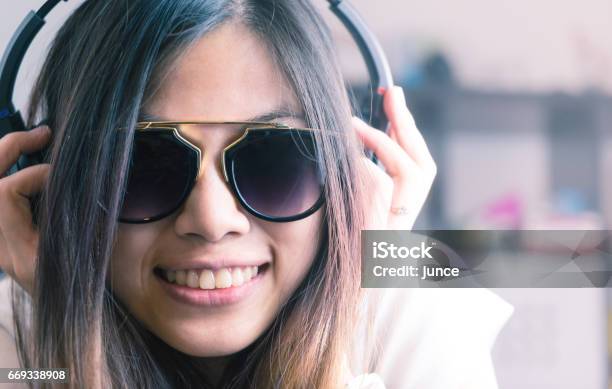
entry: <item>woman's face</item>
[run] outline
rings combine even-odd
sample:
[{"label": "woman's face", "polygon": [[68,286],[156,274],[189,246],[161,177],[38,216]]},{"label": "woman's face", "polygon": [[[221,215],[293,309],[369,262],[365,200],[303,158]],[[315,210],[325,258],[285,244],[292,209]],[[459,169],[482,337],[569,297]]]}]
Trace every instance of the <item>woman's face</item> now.
[{"label": "woman's face", "polygon": [[[238,127],[205,125],[182,127],[181,132],[204,151],[198,180],[183,207],[174,214],[157,222],[139,225],[121,224],[111,263],[111,287],[130,312],[151,331],[172,347],[190,355],[203,357],[229,355],[247,347],[270,325],[280,309],[304,278],[314,259],[321,238],[322,208],[308,218],[288,223],[273,223],[256,218],[242,208],[224,179],[220,159],[222,149],[243,133]],[[242,121],[281,110],[301,113],[299,103],[261,41],[243,25],[231,23],[222,26],[208,34],[179,59],[146,107],[146,113],[168,120],[213,120]],[[206,287],[210,287],[210,274],[215,280],[215,290],[173,286],[159,276],[159,270],[184,271],[188,282],[202,281]],[[259,275],[240,286],[226,286],[240,283],[237,270],[245,280],[249,275],[248,266],[258,266]],[[305,124],[295,117],[279,117],[275,120],[298,126]],[[234,301],[224,301],[228,296],[241,297]],[[188,301],[174,294],[178,290]],[[183,277],[177,271],[174,277]]]}]

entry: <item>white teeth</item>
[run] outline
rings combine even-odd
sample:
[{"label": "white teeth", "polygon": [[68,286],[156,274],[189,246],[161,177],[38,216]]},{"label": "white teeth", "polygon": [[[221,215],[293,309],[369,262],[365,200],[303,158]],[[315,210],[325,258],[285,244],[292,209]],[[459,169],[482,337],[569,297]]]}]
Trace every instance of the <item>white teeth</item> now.
[{"label": "white teeth", "polygon": [[182,270],[178,270],[177,272],[176,270],[176,283],[179,285],[186,285],[186,280],[187,276],[186,271]]},{"label": "white teeth", "polygon": [[188,287],[209,290],[217,288],[228,288],[234,286],[240,286],[248,282],[258,274],[258,266],[224,268],[213,271],[208,269],[198,270],[165,270],[165,275],[168,282]]},{"label": "white teeth", "polygon": [[192,288],[198,288],[199,286],[199,275],[195,271],[191,270],[187,272],[187,286],[191,287]]},{"label": "white teeth", "polygon": [[199,287],[202,289],[214,289],[215,287],[215,280],[213,272],[210,270],[203,270],[200,276],[199,283]]},{"label": "white teeth", "polygon": [[243,276],[243,271],[239,268],[234,268],[231,273],[232,279],[232,286],[239,286],[243,284],[245,280]]},{"label": "white teeth", "polygon": [[226,288],[231,286],[232,284],[232,278],[231,274],[227,268],[223,268],[223,269],[216,270],[214,274],[215,280],[215,287],[218,288]]},{"label": "white teeth", "polygon": [[176,280],[176,273],[175,271],[167,270],[166,272],[166,276],[168,280],[168,281],[173,282]]}]

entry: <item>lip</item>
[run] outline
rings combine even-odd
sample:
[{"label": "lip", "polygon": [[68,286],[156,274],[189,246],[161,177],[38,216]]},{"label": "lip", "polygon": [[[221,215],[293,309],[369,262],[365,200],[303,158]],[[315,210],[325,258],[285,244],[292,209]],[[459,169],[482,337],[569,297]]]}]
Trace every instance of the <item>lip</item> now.
[{"label": "lip", "polygon": [[192,288],[169,282],[157,274],[154,275],[156,279],[161,285],[165,292],[174,300],[180,303],[199,307],[206,306],[212,307],[230,305],[240,302],[256,292],[261,285],[263,279],[268,273],[270,266],[266,266],[264,269],[246,283],[239,286],[232,286],[227,288],[211,289],[208,290]]}]

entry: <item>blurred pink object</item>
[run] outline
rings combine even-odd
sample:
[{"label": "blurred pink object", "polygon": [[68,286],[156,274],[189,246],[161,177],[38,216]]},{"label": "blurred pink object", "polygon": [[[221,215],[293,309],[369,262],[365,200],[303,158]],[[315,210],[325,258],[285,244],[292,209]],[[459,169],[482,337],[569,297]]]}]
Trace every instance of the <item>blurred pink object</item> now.
[{"label": "blurred pink object", "polygon": [[510,193],[494,201],[487,206],[483,214],[483,218],[486,223],[494,226],[507,228],[510,229],[520,229],[522,222],[522,203],[519,197],[515,193]]}]

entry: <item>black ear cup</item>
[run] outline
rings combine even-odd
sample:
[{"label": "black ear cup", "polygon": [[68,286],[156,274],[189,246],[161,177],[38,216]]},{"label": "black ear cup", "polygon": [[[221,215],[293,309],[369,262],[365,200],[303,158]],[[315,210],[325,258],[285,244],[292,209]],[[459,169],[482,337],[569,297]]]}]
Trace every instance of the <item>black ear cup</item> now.
[{"label": "black ear cup", "polygon": [[9,133],[10,132],[21,130],[25,130],[26,128],[21,115],[19,111],[9,114],[10,110],[6,109],[0,112],[0,138]]},{"label": "black ear cup", "polygon": [[46,146],[46,148],[31,154],[23,155],[20,156],[16,164],[18,170],[22,170],[28,167],[38,164],[42,163],[44,161],[45,157],[44,157],[48,150]]}]

